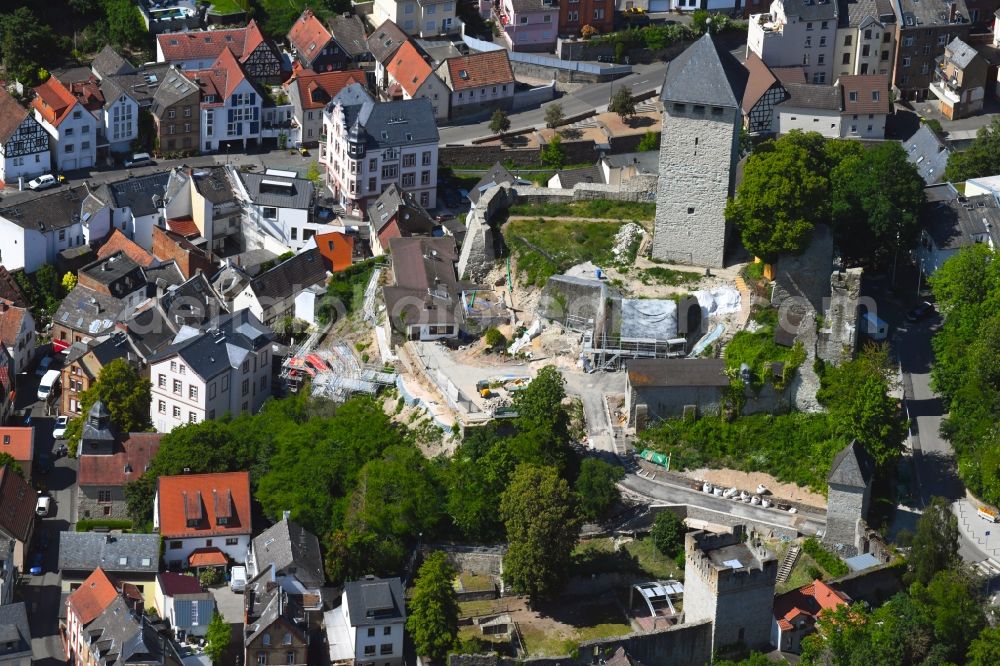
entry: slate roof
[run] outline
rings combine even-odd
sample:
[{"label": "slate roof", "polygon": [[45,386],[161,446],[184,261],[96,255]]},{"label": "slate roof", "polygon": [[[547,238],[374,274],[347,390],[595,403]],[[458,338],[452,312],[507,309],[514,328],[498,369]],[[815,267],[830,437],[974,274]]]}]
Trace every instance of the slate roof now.
[{"label": "slate roof", "polygon": [[[252,534],[249,476],[248,472],[229,472],[231,473],[191,474],[158,477],[157,485],[159,518],[159,533],[164,538],[202,537]],[[218,519],[220,515],[228,515],[228,524],[220,525]],[[189,518],[197,521],[197,527],[188,527]]]},{"label": "slate roof", "polygon": [[477,204],[481,196],[489,189],[494,186],[507,183],[512,184],[517,180],[513,174],[504,166],[500,162],[496,162],[490,169],[476,184],[469,192],[469,198],[474,205]]},{"label": "slate roof", "polygon": [[143,573],[155,574],[159,569],[160,545],[160,536],[156,534],[77,532],[64,531],[59,533],[58,565],[60,570],[92,571],[100,566],[105,572],[121,575]]},{"label": "slate roof", "polygon": [[996,245],[1000,242],[1000,209],[994,196],[990,194],[968,197],[960,197],[956,195],[947,199],[926,203],[921,212],[921,220],[923,227],[931,237],[936,247],[942,250],[960,249],[977,243],[986,242]]},{"label": "slate roof", "polygon": [[974,48],[967,44],[958,37],[956,37],[947,45],[946,49],[950,54],[950,62],[956,67],[960,69],[965,69],[970,65],[978,53]]},{"label": "slate roof", "polygon": [[134,72],[108,76],[103,79],[102,84],[106,81],[110,81],[127,93],[131,97],[136,100],[140,107],[146,108],[150,105],[164,78],[171,67],[170,63],[146,63],[138,70]]},{"label": "slate roof", "polygon": [[19,659],[26,659],[28,663],[32,663],[32,640],[26,607],[23,601],[0,606],[0,661],[7,664],[9,659],[19,664]]},{"label": "slate roof", "polygon": [[570,189],[579,183],[604,183],[604,173],[599,165],[593,165],[591,166],[564,170],[557,172],[561,187],[565,189]]},{"label": "slate roof", "polygon": [[91,69],[95,72],[98,77],[103,79],[109,76],[135,73],[137,70],[130,62],[123,57],[110,45],[106,45],[91,61]]},{"label": "slate roof", "polygon": [[552,2],[544,0],[512,0],[512,8],[515,13],[549,11],[558,11],[558,5]]},{"label": "slate roof", "polygon": [[[962,18],[961,23],[968,24],[970,14],[964,0],[898,0],[898,7],[904,17],[905,30],[923,30],[931,26],[940,26],[949,24],[947,19],[950,5],[954,4],[956,8],[956,16]],[[915,19],[915,26],[905,20],[908,16]]]},{"label": "slate roof", "polygon": [[313,248],[305,250],[252,279],[249,286],[258,298],[286,299],[304,288],[323,283],[326,279],[326,268],[318,249]]},{"label": "slate roof", "polygon": [[374,30],[367,40],[368,49],[376,60],[384,65],[409,38],[392,20],[386,20]]},{"label": "slate roof", "polygon": [[[263,206],[306,210],[310,208],[315,189],[313,184],[310,180],[302,178],[293,178],[259,173],[239,172],[239,176],[253,203],[259,206]],[[273,185],[272,183],[282,183],[282,186]]]},{"label": "slate roof", "polygon": [[726,364],[724,359],[702,358],[700,359],[635,359],[627,362],[628,384],[633,387],[716,387],[721,388],[729,386],[730,378],[725,374]]},{"label": "slate roof", "polygon": [[0,216],[25,229],[41,232],[69,227],[79,221],[81,203],[88,193],[84,185],[58,189],[47,194],[11,205],[0,208]]},{"label": "slate roof", "polygon": [[689,47],[668,64],[660,98],[665,102],[675,102],[739,108],[746,86],[747,72],[734,56],[718,44],[710,34],[706,34]]},{"label": "slate roof", "polygon": [[[435,225],[430,215],[417,201],[414,195],[410,192],[400,189],[395,183],[391,183],[386,189],[367,209],[370,223],[379,235],[395,216],[402,236],[410,233],[425,233],[429,235]],[[404,209],[405,219],[399,219],[400,209]]]},{"label": "slate roof", "polygon": [[835,111],[839,112],[843,110],[843,100],[841,87],[833,85],[787,83],[785,88],[789,96],[782,104],[791,107],[807,109],[817,109]]},{"label": "slate roof", "polygon": [[[130,433],[117,449],[116,453],[109,455],[83,455],[79,457],[78,485],[82,486],[122,487],[127,483],[141,477],[155,456],[164,433]],[[108,570],[115,570],[112,566]]]},{"label": "slate roof", "polygon": [[193,185],[201,195],[213,204],[222,204],[237,201],[224,167],[213,167],[208,169],[199,169],[192,172]]},{"label": "slate roof", "polygon": [[[371,103],[343,107],[347,127],[352,127],[358,120],[367,134],[367,145],[369,149],[376,150],[387,147],[429,143],[438,143],[439,135],[431,100],[424,98],[406,100],[400,100],[375,104]],[[349,86],[345,92],[353,86]]]},{"label": "slate roof", "polygon": [[361,56],[369,52],[364,25],[357,15],[350,13],[338,15],[331,18],[328,25],[332,37],[347,54],[353,57]]},{"label": "slate roof", "polygon": [[162,203],[170,171],[131,177],[103,185],[98,190],[99,197],[103,199],[107,198],[118,208],[129,208],[135,217],[142,217],[157,214],[159,207]]},{"label": "slate roof", "polygon": [[270,580],[270,571],[263,571],[248,582],[245,595],[246,603],[246,620],[245,645],[249,646],[255,642],[261,634],[277,624],[284,628],[282,635],[286,631],[293,634],[300,645],[306,642],[306,636],[292,618],[302,615],[299,595],[289,595],[280,585]]},{"label": "slate roof", "polygon": [[[843,114],[887,114],[891,112],[891,106],[888,75],[873,74],[875,75],[846,75],[839,77],[838,84],[842,87],[843,95]],[[856,99],[852,102],[852,93]]]},{"label": "slate roof", "polygon": [[460,57],[450,58],[445,61],[449,72],[451,90],[457,91],[488,86],[514,83],[514,77],[507,52],[504,48],[494,51],[473,53]]},{"label": "slate roof", "polygon": [[196,325],[204,324],[222,315],[227,313],[225,305],[216,293],[205,275],[196,273],[189,279],[175,286],[169,286],[161,297],[159,303],[160,308],[167,318],[177,324]]},{"label": "slate roof", "polygon": [[797,16],[804,21],[809,21],[837,19],[839,13],[838,2],[835,0],[783,0],[784,11],[787,16]]},{"label": "slate roof", "polygon": [[296,51],[298,56],[303,62],[312,63],[331,39],[331,35],[329,31],[308,7],[302,13],[292,26],[287,36],[290,44]]},{"label": "slate roof", "polygon": [[271,330],[261,324],[249,310],[244,309],[234,314],[227,314],[220,317],[213,328],[203,332],[191,327],[182,327],[171,344],[148,359],[151,364],[175,356],[182,358],[196,375],[207,382],[225,370],[240,367],[248,354],[259,350],[273,338]]},{"label": "slate roof", "polygon": [[285,518],[263,532],[253,540],[253,551],[258,572],[263,571],[273,564],[278,574],[283,572],[293,575],[303,586],[313,588],[322,586],[325,582],[322,557],[318,538],[300,525]]},{"label": "slate roof", "polygon": [[34,511],[36,499],[35,493],[27,481],[6,466],[0,467],[0,531],[21,542],[26,542],[30,535],[35,515]]},{"label": "slate roof", "polygon": [[91,336],[96,336],[112,328],[115,321],[121,319],[126,307],[120,299],[112,297],[78,284],[62,301],[53,319],[55,323],[63,325],[69,328]]},{"label": "slate roof", "polygon": [[828,477],[828,483],[858,488],[863,488],[869,484],[873,478],[875,466],[873,459],[858,441],[854,440],[836,454],[831,466],[831,470]]},{"label": "slate roof", "polygon": [[404,594],[402,585],[398,578],[380,579],[368,577],[362,580],[345,582],[344,587],[350,618],[350,622],[353,627],[381,624],[389,621],[398,622],[405,621],[406,615]]},{"label": "slate roof", "polygon": [[27,463],[28,468],[21,467],[26,474],[30,474],[30,466],[33,456],[34,427],[30,426],[0,426],[0,453],[7,453],[19,462]]},{"label": "slate roof", "polygon": [[890,0],[841,0],[838,14],[839,26],[843,28],[850,27],[859,27],[862,21],[868,17],[874,18],[885,24],[895,23],[895,16]]},{"label": "slate roof", "polygon": [[29,114],[28,110],[22,106],[19,102],[5,90],[0,90],[0,144],[6,142]]},{"label": "slate roof", "polygon": [[99,567],[93,571],[76,590],[69,595],[67,602],[70,609],[81,623],[86,626],[101,614],[118,596],[115,582]]},{"label": "slate roof", "polygon": [[83,648],[100,655],[100,663],[104,666],[124,666],[128,664],[164,664],[163,642],[152,625],[148,622],[137,619],[128,601],[117,595],[99,617],[85,630],[91,644]]},{"label": "slate roof", "polygon": [[189,79],[179,70],[172,66],[163,74],[163,81],[157,87],[152,99],[151,112],[158,117],[169,107],[181,100],[196,93],[200,93],[200,87]]},{"label": "slate roof", "polygon": [[952,151],[945,143],[929,126],[922,124],[917,131],[902,143],[907,153],[908,161],[915,165],[925,183],[931,185],[942,180],[947,163]]}]

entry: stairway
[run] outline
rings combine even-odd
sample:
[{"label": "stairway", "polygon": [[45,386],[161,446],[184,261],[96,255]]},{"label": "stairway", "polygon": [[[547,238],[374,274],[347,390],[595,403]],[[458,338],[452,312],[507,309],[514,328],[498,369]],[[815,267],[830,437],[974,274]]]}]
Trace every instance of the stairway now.
[{"label": "stairway", "polygon": [[778,571],[776,581],[779,585],[787,581],[796,562],[800,554],[801,550],[800,546],[796,545],[792,545],[786,553]]}]

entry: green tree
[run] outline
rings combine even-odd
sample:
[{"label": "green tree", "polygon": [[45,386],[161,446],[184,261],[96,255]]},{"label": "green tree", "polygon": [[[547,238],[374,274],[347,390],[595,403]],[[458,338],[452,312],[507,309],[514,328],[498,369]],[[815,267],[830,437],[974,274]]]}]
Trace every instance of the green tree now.
[{"label": "green tree", "polygon": [[877,466],[885,470],[898,459],[904,450],[907,428],[897,400],[888,394],[888,382],[877,376],[869,376],[829,413],[836,430],[843,434],[846,439],[856,439],[874,459]]},{"label": "green tree", "polygon": [[95,383],[91,387],[80,394],[81,416],[70,421],[67,427],[66,436],[71,455],[75,455],[80,441],[83,422],[90,409],[96,402],[101,401],[108,411],[112,425],[121,433],[149,431],[152,427],[149,412],[151,393],[151,382],[141,375],[138,370],[124,359],[115,359],[102,368]]},{"label": "green tree", "polygon": [[0,13],[0,56],[8,76],[28,85],[37,85],[40,64],[55,59],[64,48],[63,42],[56,36],[49,25],[41,21],[28,7],[22,6],[8,13]]},{"label": "green tree", "polygon": [[506,337],[495,327],[491,327],[484,333],[484,341],[489,349],[500,350],[506,347],[507,343]]},{"label": "green tree", "polygon": [[496,109],[492,115],[489,125],[490,131],[494,134],[501,135],[505,133],[510,129],[511,124],[507,113],[501,109]]},{"label": "green tree", "polygon": [[859,659],[861,650],[864,650],[868,640],[868,627],[871,620],[869,613],[863,604],[856,603],[851,605],[843,605],[831,610],[827,610],[820,614],[816,624],[816,631],[802,640],[801,663],[811,666],[830,665],[861,666],[869,662]]},{"label": "green tree", "polygon": [[709,31],[709,26],[711,25],[712,15],[710,12],[704,9],[698,9],[691,13],[691,27],[697,35],[702,35]]},{"label": "green tree", "polygon": [[911,586],[910,595],[921,608],[933,635],[937,650],[933,651],[953,663],[959,662],[966,654],[971,644],[986,624],[982,608],[981,581],[972,579],[968,573],[959,568],[937,571],[926,586],[918,581]]},{"label": "green tree", "polygon": [[558,369],[552,365],[541,368],[526,388],[515,394],[512,405],[518,415],[514,422],[518,433],[510,440],[509,447],[519,463],[527,462],[542,465],[551,465],[562,471],[566,469],[569,440],[569,416],[561,404],[565,397],[565,381]]},{"label": "green tree", "polygon": [[966,666],[994,666],[1000,663],[1000,627],[986,627],[980,633],[970,644],[966,659]]},{"label": "green tree", "polygon": [[585,519],[596,520],[606,515],[620,499],[620,493],[616,484],[624,475],[624,470],[619,466],[610,464],[596,458],[585,458],[580,466],[580,471],[574,486],[577,495],[581,513]]},{"label": "green tree", "polygon": [[214,664],[219,664],[229,647],[231,638],[231,629],[218,612],[215,612],[207,629],[206,636],[207,643],[205,649],[206,653]]},{"label": "green tree", "polygon": [[540,161],[544,166],[557,171],[562,169],[565,164],[566,158],[565,150],[562,145],[562,138],[560,134],[556,133],[551,138],[540,150]]},{"label": "green tree", "polygon": [[506,528],[509,545],[503,560],[503,574],[506,582],[516,591],[527,595],[532,605],[557,593],[566,582],[572,559],[572,551],[578,538],[581,521],[577,513],[575,498],[566,481],[560,478],[554,468],[522,465],[515,472],[510,484],[501,498],[500,513]]},{"label": "green tree", "polygon": [[966,150],[952,153],[949,157],[944,177],[951,182],[958,182],[973,178],[992,175],[1000,172],[1000,119],[994,118],[990,125],[979,128],[976,138]]},{"label": "green tree", "polygon": [[954,566],[958,560],[958,541],[959,535],[957,519],[950,509],[949,502],[941,497],[934,497],[928,507],[924,510],[917,523],[910,554],[907,561],[908,569],[905,579],[909,582],[916,582],[927,585],[936,573]]},{"label": "green tree", "polygon": [[650,532],[650,536],[655,546],[662,554],[672,557],[683,551],[686,528],[682,519],[669,510],[661,510],[656,516]]},{"label": "green tree", "polygon": [[142,44],[147,34],[142,18],[137,5],[129,0],[102,0],[109,30],[109,37],[112,44],[119,47],[126,46],[138,46]]},{"label": "green tree", "polygon": [[640,152],[654,151],[659,150],[661,138],[660,134],[652,131],[647,131],[643,136],[637,147],[637,151]]},{"label": "green tree", "polygon": [[320,185],[322,181],[322,176],[317,162],[313,160],[309,165],[306,175],[306,178],[311,181],[315,185]]},{"label": "green tree", "polygon": [[454,643],[458,633],[458,606],[457,597],[452,582],[455,576],[455,571],[448,562],[443,552],[435,551],[428,556],[419,569],[415,582],[413,592],[408,604],[407,629],[414,642],[418,655],[427,656],[436,661],[443,660]]},{"label": "green tree", "polygon": [[726,208],[726,217],[740,230],[744,246],[753,254],[769,262],[776,260],[781,253],[797,254],[804,250],[811,239],[814,225],[827,219],[825,204],[829,188],[821,160],[806,144],[814,139],[812,135],[794,132],[775,141],[764,142],[750,155],[735,199],[730,200]]},{"label": "green tree", "polygon": [[549,105],[546,109],[545,115],[546,127],[554,129],[565,123],[565,117],[562,105],[558,103],[554,103]]},{"label": "green tree", "polygon": [[629,122],[636,114],[636,101],[630,89],[622,84],[613,94],[608,107],[609,111],[617,114],[623,122]]},{"label": "green tree", "polygon": [[76,287],[78,280],[76,275],[71,272],[66,272],[63,276],[61,281],[61,285],[65,293],[72,291]]},{"label": "green tree", "polygon": [[11,454],[4,452],[0,452],[0,468],[7,467],[14,473],[23,478],[24,476],[24,472],[21,465]]}]

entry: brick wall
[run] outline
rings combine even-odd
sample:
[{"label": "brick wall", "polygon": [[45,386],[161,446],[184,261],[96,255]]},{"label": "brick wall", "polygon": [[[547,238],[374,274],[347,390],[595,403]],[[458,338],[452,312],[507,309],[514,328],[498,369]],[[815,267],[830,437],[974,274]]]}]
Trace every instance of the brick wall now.
[{"label": "brick wall", "polygon": [[[536,167],[540,165],[539,148],[505,148],[499,145],[453,146],[446,145],[439,148],[439,165],[444,166],[479,164],[493,164],[497,162],[511,161],[515,166],[532,166]],[[562,146],[566,155],[567,163],[596,163],[599,156],[594,141],[563,141]]]},{"label": "brick wall", "polygon": [[157,258],[163,261],[175,260],[185,278],[191,278],[199,269],[209,277],[215,270],[215,265],[204,252],[177,235],[154,226],[152,254]]}]

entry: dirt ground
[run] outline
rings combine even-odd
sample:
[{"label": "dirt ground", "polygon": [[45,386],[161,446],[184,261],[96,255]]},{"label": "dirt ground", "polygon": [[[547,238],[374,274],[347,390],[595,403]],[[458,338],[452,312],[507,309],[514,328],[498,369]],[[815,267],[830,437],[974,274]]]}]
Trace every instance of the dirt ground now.
[{"label": "dirt ground", "polygon": [[716,485],[728,488],[735,487],[752,493],[760,483],[766,486],[774,497],[793,501],[826,510],[827,500],[823,495],[790,483],[782,483],[766,473],[756,472],[750,473],[725,469],[697,469],[678,473],[689,478],[706,481]]}]

